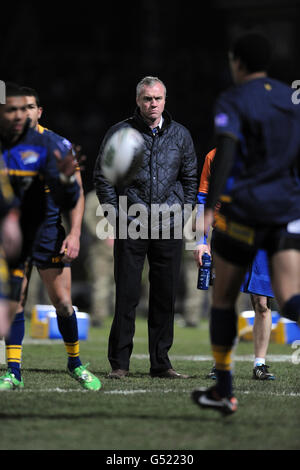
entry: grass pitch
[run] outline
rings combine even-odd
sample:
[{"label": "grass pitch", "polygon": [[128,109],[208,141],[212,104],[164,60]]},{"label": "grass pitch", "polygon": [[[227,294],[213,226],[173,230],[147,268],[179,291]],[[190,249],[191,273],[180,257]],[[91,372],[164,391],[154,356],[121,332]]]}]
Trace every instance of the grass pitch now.
[{"label": "grass pitch", "polygon": [[[184,380],[152,379],[148,376],[149,368],[146,320],[139,318],[136,324],[135,342],[131,364],[131,375],[123,380],[113,380],[105,378],[110,369],[107,359],[107,343],[111,318],[102,329],[91,328],[88,341],[81,341],[81,358],[83,363],[89,362],[89,369],[99,377],[103,386],[99,392],[84,391],[66,372],[66,355],[63,343],[58,341],[34,341],[26,335],[23,356],[23,375],[25,387],[22,391],[2,392],[0,396],[0,450],[156,450],[160,451],[175,450],[300,450],[299,426],[300,420],[300,365],[294,364],[291,359],[294,351],[290,345],[270,344],[267,363],[276,377],[276,381],[260,382],[252,380],[253,354],[253,344],[242,342],[237,346],[235,368],[235,392],[239,402],[237,414],[224,418],[214,411],[199,409],[190,399],[191,390],[199,386],[208,386],[213,382],[205,377],[212,365],[207,322],[203,321],[199,328],[181,328],[175,324],[175,340],[170,355],[174,369],[189,374],[191,378]],[[6,369],[1,365],[1,374]]]}]

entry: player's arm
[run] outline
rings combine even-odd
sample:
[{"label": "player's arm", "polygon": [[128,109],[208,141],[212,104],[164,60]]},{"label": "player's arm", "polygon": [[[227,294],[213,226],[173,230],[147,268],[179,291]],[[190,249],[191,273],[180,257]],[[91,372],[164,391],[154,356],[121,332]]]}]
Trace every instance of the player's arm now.
[{"label": "player's arm", "polygon": [[211,163],[214,157],[216,149],[212,149],[206,156],[202,170],[200,179],[200,183],[198,192],[197,197],[197,204],[196,223],[197,237],[196,248],[193,253],[195,261],[198,267],[202,265],[202,257],[205,252],[211,255],[210,245],[208,243],[208,236],[210,228],[209,226],[205,234],[203,228],[205,224],[204,217],[204,211],[210,179],[211,169]]},{"label": "player's arm", "polygon": [[196,247],[193,253],[197,265],[199,268],[202,264],[202,257],[204,253],[208,253],[211,257],[210,245],[208,243],[208,237],[210,226],[207,231],[208,232],[203,233],[203,227],[205,224],[205,215],[204,210],[206,198],[207,195],[205,193],[199,192],[197,196],[197,210],[196,217],[197,237],[200,236],[196,243]]},{"label": "player's arm", "polygon": [[60,253],[65,255],[63,261],[70,262],[77,258],[80,248],[80,241],[82,222],[83,217],[84,213],[85,202],[81,176],[80,171],[76,171],[75,177],[80,188],[80,193],[76,205],[70,212],[70,231],[69,233],[63,242]]},{"label": "player's arm", "polygon": [[73,153],[72,149],[70,149],[66,156],[62,157],[61,152],[52,145],[49,150],[45,164],[44,169],[45,184],[49,187],[55,202],[62,211],[68,211],[74,208],[78,200],[80,193],[80,187],[74,175],[78,166],[78,162],[77,159],[78,155]]},{"label": "player's arm", "polygon": [[205,206],[204,217],[204,233],[207,233],[207,231],[212,224],[214,219],[214,208],[218,201],[224,187],[233,165],[237,141],[234,137],[226,134],[218,136],[217,150],[211,167],[211,177]]}]

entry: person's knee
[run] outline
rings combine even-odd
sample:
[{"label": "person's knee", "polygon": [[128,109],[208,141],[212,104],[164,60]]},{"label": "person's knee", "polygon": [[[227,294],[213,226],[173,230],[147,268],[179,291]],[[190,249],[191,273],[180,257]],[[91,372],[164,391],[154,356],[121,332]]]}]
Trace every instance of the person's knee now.
[{"label": "person's knee", "polygon": [[56,314],[59,316],[66,318],[72,315],[73,313],[73,307],[71,302],[67,300],[59,300],[54,306],[56,309]]},{"label": "person's knee", "polygon": [[255,296],[252,300],[254,306],[255,314],[259,315],[264,318],[265,318],[270,314],[270,310],[268,306],[267,300],[265,297]]}]

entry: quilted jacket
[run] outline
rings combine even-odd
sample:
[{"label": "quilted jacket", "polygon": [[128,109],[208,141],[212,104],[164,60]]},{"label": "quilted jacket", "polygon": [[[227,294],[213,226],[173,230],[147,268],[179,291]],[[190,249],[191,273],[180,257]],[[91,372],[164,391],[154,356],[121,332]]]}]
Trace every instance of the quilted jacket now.
[{"label": "quilted jacket", "polygon": [[[111,127],[105,136],[102,143],[96,163],[94,173],[94,183],[100,204],[112,204],[119,215],[119,196],[127,196],[127,207],[137,203],[142,204],[147,209],[149,216],[155,205],[167,204],[168,207],[176,204],[181,206],[186,205],[195,206],[198,187],[197,180],[197,159],[192,139],[189,131],[182,125],[174,121],[166,110],[163,114],[163,124],[154,137],[151,129],[142,118],[138,107],[133,116]],[[126,126],[131,126],[139,131],[144,136],[144,151],[142,164],[129,187],[117,188],[110,185],[101,172],[101,160],[104,147],[109,137],[119,129]],[[129,221],[134,218],[128,216]]]}]

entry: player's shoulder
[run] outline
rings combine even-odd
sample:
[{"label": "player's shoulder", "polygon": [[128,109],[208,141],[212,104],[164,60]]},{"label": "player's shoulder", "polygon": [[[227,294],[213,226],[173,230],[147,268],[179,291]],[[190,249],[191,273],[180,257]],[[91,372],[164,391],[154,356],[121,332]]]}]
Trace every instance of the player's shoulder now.
[{"label": "player's shoulder", "polygon": [[276,95],[277,100],[282,100],[282,102],[293,107],[293,102],[292,95],[294,91],[294,90],[290,85],[276,79],[271,78],[267,78],[264,83],[264,86],[267,91],[273,93],[275,97]]},{"label": "player's shoulder", "polygon": [[44,133],[41,133],[37,131],[37,130],[33,128],[29,128],[24,135],[22,139],[22,144],[34,145],[48,147],[50,143],[49,137]]},{"label": "player's shoulder", "polygon": [[71,142],[68,139],[53,131],[40,125],[38,125],[37,130],[37,132],[46,137],[52,142],[62,148],[65,149],[69,150],[72,146]]}]

